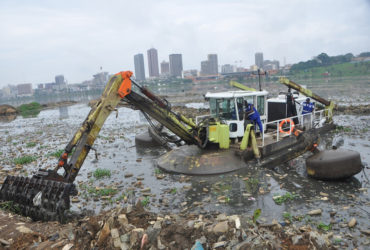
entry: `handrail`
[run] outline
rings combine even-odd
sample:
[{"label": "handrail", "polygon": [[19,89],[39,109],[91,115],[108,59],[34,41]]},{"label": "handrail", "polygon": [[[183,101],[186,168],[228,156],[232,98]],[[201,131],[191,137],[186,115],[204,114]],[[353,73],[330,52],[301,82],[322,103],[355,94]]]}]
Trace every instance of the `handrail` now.
[{"label": "handrail", "polygon": [[[279,126],[280,122],[281,122],[286,119],[291,119],[298,118],[300,122],[299,124],[303,121],[303,117],[306,116],[310,115],[311,123],[312,124],[316,121],[321,121],[323,117],[327,118],[329,117],[327,114],[328,109],[324,109],[322,110],[318,110],[313,112],[313,116],[312,113],[296,115],[296,116],[289,117],[282,119],[277,120],[265,123],[265,127],[266,126],[270,124],[276,124],[276,131],[262,134],[262,145],[259,146],[264,146],[265,144],[265,135],[268,134],[275,134],[276,132],[276,141],[279,141],[280,139]],[[291,135],[291,124],[289,124],[289,133],[287,134]],[[317,124],[320,125],[320,124],[321,123]]]}]

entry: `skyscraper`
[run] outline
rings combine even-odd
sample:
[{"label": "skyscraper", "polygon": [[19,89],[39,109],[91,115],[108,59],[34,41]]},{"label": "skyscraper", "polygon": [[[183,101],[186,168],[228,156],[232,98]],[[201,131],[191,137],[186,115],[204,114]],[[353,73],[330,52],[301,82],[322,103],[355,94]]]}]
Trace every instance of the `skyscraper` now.
[{"label": "skyscraper", "polygon": [[145,76],[144,59],[143,54],[136,54],[134,57],[135,75],[136,79],[139,80],[145,80]]},{"label": "skyscraper", "polygon": [[173,54],[169,55],[170,73],[170,75],[176,77],[180,76],[181,78],[182,74],[183,67],[182,60],[182,55],[180,54]]},{"label": "skyscraper", "polygon": [[264,62],[263,58],[263,54],[262,52],[258,52],[256,53],[255,54],[255,64],[256,64],[258,68],[263,68],[263,60]]},{"label": "skyscraper", "polygon": [[209,54],[208,57],[208,64],[209,70],[208,74],[213,75],[218,75],[218,61],[217,54]]},{"label": "skyscraper", "polygon": [[159,71],[158,58],[158,54],[156,49],[154,48],[152,48],[147,51],[148,59],[149,77],[159,77]]},{"label": "skyscraper", "polygon": [[170,69],[169,62],[163,61],[161,63],[161,75],[169,75],[170,70],[168,69]]},{"label": "skyscraper", "polygon": [[55,76],[55,83],[59,85],[61,85],[65,83],[64,79],[64,75],[59,75]]},{"label": "skyscraper", "polygon": [[207,60],[205,61],[201,61],[201,75],[204,76],[208,75],[209,73],[209,61]]}]

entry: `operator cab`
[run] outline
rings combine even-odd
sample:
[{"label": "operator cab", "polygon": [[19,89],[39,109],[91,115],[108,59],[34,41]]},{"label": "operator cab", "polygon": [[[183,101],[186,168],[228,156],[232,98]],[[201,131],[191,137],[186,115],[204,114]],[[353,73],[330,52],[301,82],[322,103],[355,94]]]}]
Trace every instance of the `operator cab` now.
[{"label": "operator cab", "polygon": [[250,104],[253,104],[259,113],[264,128],[265,130],[265,124],[267,120],[267,99],[268,91],[228,91],[226,92],[212,93],[208,92],[204,97],[209,101],[210,111],[210,116],[220,120],[229,126],[229,137],[232,138],[243,137],[244,133],[244,124],[245,100]]}]

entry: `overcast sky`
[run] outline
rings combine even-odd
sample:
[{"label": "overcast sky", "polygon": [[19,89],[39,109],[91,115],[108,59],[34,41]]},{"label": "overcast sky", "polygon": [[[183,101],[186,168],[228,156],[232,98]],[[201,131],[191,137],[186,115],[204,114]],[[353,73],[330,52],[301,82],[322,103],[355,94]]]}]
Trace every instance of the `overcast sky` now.
[{"label": "overcast sky", "polygon": [[208,53],[218,53],[219,65],[236,63],[247,68],[254,63],[254,52],[263,52],[265,59],[278,59],[283,66],[285,57],[286,63],[294,63],[308,59],[322,52],[335,55],[351,52],[356,55],[365,51],[370,51],[370,0],[188,0],[181,1],[175,0],[130,1],[118,0],[63,0],[59,1],[47,0],[0,0],[0,88],[8,84],[53,82],[56,74],[63,74],[69,83],[76,83],[89,79],[102,67],[104,71],[114,73],[124,70],[134,70],[133,55],[143,52],[147,75],[147,50],[152,47],[158,50],[159,61],[167,60],[170,53],[182,53],[184,69],[200,69],[200,61],[205,60]]}]

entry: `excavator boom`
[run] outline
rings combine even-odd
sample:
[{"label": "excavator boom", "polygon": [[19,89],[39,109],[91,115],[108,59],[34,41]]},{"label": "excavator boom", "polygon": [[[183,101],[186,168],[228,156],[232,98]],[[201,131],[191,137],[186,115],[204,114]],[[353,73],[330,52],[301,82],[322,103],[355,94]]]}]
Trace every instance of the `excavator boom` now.
[{"label": "excavator boom", "polygon": [[[78,194],[73,183],[78,174],[104,123],[112,111],[114,111],[123,97],[134,106],[158,121],[178,136],[188,144],[195,144],[202,145],[201,139],[196,135],[199,131],[196,125],[184,116],[172,112],[166,102],[152,93],[147,89],[140,86],[131,79],[132,72],[127,71],[116,74],[109,80],[99,101],[93,106],[88,115],[78,130],[67,145],[63,153],[60,157],[57,165],[53,170],[39,169],[37,173],[31,177],[7,176],[0,190],[0,200],[16,202],[20,206],[21,213],[36,220],[58,220],[63,222],[66,217],[65,211],[70,208],[70,203],[69,196]],[[132,83],[138,86],[140,90],[145,96],[140,95],[132,90]],[[58,172],[61,169],[65,170],[61,176]]]},{"label": "excavator boom", "polygon": [[310,90],[305,88],[298,84],[292,81],[285,77],[280,77],[279,82],[285,85],[290,88],[294,89],[298,91],[306,96],[311,98],[325,105],[328,114],[329,120],[330,122],[332,120],[332,116],[333,110],[335,105],[334,102],[330,101],[327,100],[314,93]]}]

